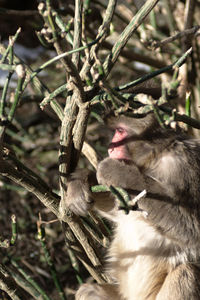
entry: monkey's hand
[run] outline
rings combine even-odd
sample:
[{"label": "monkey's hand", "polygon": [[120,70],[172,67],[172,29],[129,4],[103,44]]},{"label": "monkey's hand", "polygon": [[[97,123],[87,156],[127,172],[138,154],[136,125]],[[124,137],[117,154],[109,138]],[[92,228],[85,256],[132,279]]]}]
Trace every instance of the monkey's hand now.
[{"label": "monkey's hand", "polygon": [[88,170],[84,169],[80,169],[73,173],[72,173],[69,179],[67,189],[67,194],[66,198],[61,200],[59,209],[61,214],[61,216],[65,215],[69,209],[74,213],[77,215],[85,215],[91,208],[93,203],[92,194],[90,190],[90,185],[89,180],[90,182],[91,172]]},{"label": "monkey's hand", "polygon": [[125,162],[114,159],[108,157],[108,158],[104,159],[98,166],[97,173],[97,179],[99,183],[100,184],[104,185],[109,186],[121,187],[125,189],[137,189],[141,192],[144,188],[145,190],[145,185],[144,180],[140,172],[136,166],[132,164],[130,165],[126,164]]}]

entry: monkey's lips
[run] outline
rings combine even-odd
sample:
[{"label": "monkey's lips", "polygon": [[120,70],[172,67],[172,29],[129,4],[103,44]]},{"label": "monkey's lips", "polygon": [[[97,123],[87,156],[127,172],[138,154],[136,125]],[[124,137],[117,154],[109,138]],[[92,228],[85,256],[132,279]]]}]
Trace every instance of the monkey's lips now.
[{"label": "monkey's lips", "polygon": [[122,160],[126,162],[127,160],[127,162],[131,160],[127,150],[126,150],[124,146],[112,147],[112,143],[109,147],[108,152],[110,158],[118,160]]}]

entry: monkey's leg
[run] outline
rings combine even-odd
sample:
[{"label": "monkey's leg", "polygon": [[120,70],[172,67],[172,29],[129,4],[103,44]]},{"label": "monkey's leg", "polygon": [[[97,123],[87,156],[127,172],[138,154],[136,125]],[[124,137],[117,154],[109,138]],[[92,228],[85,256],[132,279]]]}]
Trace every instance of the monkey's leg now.
[{"label": "monkey's leg", "polygon": [[116,285],[107,284],[103,285],[93,284],[83,284],[76,293],[75,300],[122,300],[122,299],[118,293]]},{"label": "monkey's leg", "polygon": [[193,264],[183,264],[178,266],[175,270],[168,274],[161,289],[156,298],[156,300],[199,300],[200,298],[200,269],[196,266]]}]

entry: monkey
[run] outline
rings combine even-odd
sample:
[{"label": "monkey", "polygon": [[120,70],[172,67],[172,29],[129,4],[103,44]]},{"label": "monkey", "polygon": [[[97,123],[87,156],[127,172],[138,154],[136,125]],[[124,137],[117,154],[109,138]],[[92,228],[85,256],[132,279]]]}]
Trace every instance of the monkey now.
[{"label": "monkey", "polygon": [[119,210],[119,204],[111,194],[91,193],[90,174],[87,170],[80,170],[71,175],[68,186],[67,196],[64,205],[78,215],[85,215],[90,209],[96,210],[115,224],[114,234],[107,256],[108,271],[113,279],[113,284],[82,284],[76,294],[76,300],[196,300],[200,299],[200,141],[191,138],[184,133],[167,128],[162,128],[152,112],[141,118],[133,118],[125,116],[111,117],[107,123],[114,131],[114,135],[108,149],[109,156],[101,161],[98,166],[96,176],[98,183],[103,185],[120,187],[126,189],[133,200],[141,191],[146,190],[146,196],[139,199],[136,208],[125,214],[123,210]]}]

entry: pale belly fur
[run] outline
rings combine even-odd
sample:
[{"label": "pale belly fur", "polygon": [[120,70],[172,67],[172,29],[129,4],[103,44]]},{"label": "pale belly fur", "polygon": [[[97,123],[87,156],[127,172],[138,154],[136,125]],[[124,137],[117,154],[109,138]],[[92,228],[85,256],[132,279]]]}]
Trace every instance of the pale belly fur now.
[{"label": "pale belly fur", "polygon": [[167,253],[162,253],[162,249],[168,249],[172,254],[174,246],[170,240],[164,237],[145,221],[144,216],[141,215],[141,212],[131,212],[127,216],[123,212],[119,212],[119,216],[116,217],[116,221],[117,225],[116,230],[115,237],[111,245],[109,253],[109,262],[111,265],[112,275],[120,284],[120,292],[126,300],[141,300],[146,299],[151,300],[156,299],[156,296],[168,272],[175,266],[178,261],[185,260],[181,258],[181,254],[173,256],[173,254],[170,259],[166,259]]}]

